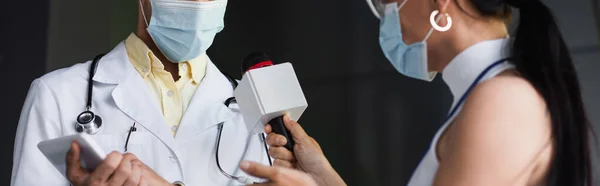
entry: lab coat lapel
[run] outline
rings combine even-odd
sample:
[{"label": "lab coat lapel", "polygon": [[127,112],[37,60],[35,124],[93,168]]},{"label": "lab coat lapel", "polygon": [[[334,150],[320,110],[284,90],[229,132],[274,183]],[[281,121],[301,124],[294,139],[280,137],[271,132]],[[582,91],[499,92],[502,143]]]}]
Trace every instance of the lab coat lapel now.
[{"label": "lab coat lapel", "polygon": [[166,145],[173,150],[175,149],[175,141],[157,104],[149,94],[148,86],[146,84],[140,76],[132,75],[127,78],[116,87],[112,93],[112,96],[116,103],[117,107],[135,121],[161,140]]},{"label": "lab coat lapel", "polygon": [[234,112],[224,105],[224,101],[233,95],[233,88],[226,77],[218,70],[212,62],[208,59],[206,74],[202,81],[200,83],[183,117],[177,133],[175,137],[176,141],[184,140],[194,136],[209,128],[227,120],[233,116]]},{"label": "lab coat lapel", "polygon": [[111,95],[119,109],[135,121],[139,127],[143,127],[158,138],[175,152],[175,141],[157,104],[152,98],[148,87],[142,78],[132,65],[126,52],[124,41],[112,51],[102,58],[99,64],[94,80],[104,83],[112,83],[117,84]]}]

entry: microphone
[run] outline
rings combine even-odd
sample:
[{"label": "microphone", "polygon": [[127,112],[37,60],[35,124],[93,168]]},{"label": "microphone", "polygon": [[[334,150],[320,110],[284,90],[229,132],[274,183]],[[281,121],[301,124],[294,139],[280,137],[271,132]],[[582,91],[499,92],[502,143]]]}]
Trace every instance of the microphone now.
[{"label": "microphone", "polygon": [[284,147],[293,152],[294,142],[290,132],[285,127],[283,117],[287,113],[291,119],[297,121],[308,106],[292,65],[288,62],[274,65],[272,61],[266,53],[260,52],[256,52],[247,56],[242,63],[242,79],[237,87],[234,91],[234,95],[238,104],[244,120],[249,131],[253,131],[257,133],[264,133],[264,127],[268,122],[271,126],[273,132],[282,135],[287,138],[287,143]]},{"label": "microphone", "polygon": [[241,71],[242,69],[242,77],[247,71],[251,70],[268,66],[272,66],[273,64],[272,60],[270,58],[266,53],[262,52],[256,52],[248,55],[242,62]]}]

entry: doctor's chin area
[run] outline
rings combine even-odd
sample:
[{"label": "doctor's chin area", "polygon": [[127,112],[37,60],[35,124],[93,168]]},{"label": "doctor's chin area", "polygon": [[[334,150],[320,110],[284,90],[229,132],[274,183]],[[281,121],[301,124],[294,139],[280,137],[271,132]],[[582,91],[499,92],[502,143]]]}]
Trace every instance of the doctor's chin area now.
[{"label": "doctor's chin area", "polygon": [[197,186],[205,185],[351,186],[600,186],[600,0],[268,0],[254,1],[214,0],[112,0],[92,1],[70,0],[0,1],[0,73],[2,130],[0,136],[0,185],[23,186]]}]

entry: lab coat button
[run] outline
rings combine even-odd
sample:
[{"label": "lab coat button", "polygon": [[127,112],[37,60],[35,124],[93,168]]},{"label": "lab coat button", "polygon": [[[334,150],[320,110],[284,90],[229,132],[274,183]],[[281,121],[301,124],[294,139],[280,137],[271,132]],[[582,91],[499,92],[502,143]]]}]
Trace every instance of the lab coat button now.
[{"label": "lab coat button", "polygon": [[185,71],[183,72],[187,71],[187,67],[188,68],[186,64],[183,64],[182,67],[182,71]]},{"label": "lab coat button", "polygon": [[146,73],[150,71],[149,70],[146,66],[146,68],[144,68],[143,67],[142,72]]},{"label": "lab coat button", "polygon": [[174,92],[171,90],[170,89],[167,93],[168,96],[171,97],[173,96]]},{"label": "lab coat button", "polygon": [[174,156],[169,156],[169,158],[170,158],[172,162],[177,162],[177,158]]},{"label": "lab coat button", "polygon": [[178,130],[178,126],[176,125],[175,125],[171,127],[172,132],[176,132]]}]

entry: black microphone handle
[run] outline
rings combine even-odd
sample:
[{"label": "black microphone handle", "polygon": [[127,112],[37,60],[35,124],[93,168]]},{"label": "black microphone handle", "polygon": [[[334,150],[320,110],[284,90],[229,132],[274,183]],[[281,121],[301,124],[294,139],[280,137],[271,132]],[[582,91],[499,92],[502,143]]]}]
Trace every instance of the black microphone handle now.
[{"label": "black microphone handle", "polygon": [[282,135],[287,139],[287,144],[284,145],[284,147],[292,152],[293,152],[293,147],[295,143],[294,143],[291,132],[286,128],[284,123],[283,116],[279,116],[269,121],[270,126],[271,124],[272,132]]}]

